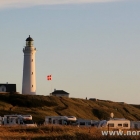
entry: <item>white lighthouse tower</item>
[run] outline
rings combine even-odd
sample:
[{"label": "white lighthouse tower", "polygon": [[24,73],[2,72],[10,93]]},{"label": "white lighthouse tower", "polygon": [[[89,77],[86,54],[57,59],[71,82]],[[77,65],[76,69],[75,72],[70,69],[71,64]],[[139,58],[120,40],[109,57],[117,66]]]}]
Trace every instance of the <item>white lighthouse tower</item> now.
[{"label": "white lighthouse tower", "polygon": [[36,48],[34,48],[33,43],[34,40],[30,37],[30,34],[29,36],[26,40],[26,45],[23,49],[24,57],[23,70],[23,74],[22,89],[22,94],[35,95],[36,95],[36,82],[35,67],[35,58]]}]

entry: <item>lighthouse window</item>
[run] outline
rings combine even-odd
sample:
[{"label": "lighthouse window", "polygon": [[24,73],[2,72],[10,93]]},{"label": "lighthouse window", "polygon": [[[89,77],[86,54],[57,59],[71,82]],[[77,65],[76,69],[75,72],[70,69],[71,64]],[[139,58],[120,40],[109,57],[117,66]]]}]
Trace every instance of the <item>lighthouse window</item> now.
[{"label": "lighthouse window", "polygon": [[33,71],[32,74],[33,76]]},{"label": "lighthouse window", "polygon": [[33,88],[33,85],[32,86]]},{"label": "lighthouse window", "polygon": [[33,58],[32,61],[33,63]]}]

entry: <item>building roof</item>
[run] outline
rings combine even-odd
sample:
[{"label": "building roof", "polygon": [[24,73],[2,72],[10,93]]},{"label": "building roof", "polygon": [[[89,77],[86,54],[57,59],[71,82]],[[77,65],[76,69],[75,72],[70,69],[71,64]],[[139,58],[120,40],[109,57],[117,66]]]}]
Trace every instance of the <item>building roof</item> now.
[{"label": "building roof", "polygon": [[30,36],[29,34],[29,37],[25,40],[28,41],[34,41]]},{"label": "building roof", "polygon": [[52,96],[54,94],[65,94],[67,95],[70,94],[62,90],[56,90],[52,92]]}]

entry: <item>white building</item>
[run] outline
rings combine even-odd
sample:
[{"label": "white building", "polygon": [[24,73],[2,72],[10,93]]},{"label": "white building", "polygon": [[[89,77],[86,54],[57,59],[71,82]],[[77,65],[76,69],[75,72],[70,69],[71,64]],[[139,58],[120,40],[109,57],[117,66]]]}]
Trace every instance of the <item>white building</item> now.
[{"label": "white building", "polygon": [[26,45],[23,49],[24,57],[23,70],[23,74],[22,89],[22,94],[36,95],[36,81],[35,66],[35,58],[36,48],[34,48],[33,43],[34,40],[30,37],[30,34],[29,36],[26,40]]},{"label": "white building", "polygon": [[64,97],[69,97],[69,93],[66,92],[62,90],[58,90],[54,89],[55,90],[51,93],[50,94],[51,96]]}]

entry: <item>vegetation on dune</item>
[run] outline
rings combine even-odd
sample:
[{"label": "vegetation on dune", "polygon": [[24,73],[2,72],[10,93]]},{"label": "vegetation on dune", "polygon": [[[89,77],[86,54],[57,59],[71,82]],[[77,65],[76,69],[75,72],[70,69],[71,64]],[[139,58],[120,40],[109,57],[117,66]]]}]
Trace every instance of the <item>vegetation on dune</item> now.
[{"label": "vegetation on dune", "polygon": [[29,127],[0,127],[0,139],[3,140],[28,140],[67,140],[98,140],[96,139],[102,140],[106,140],[104,139],[111,140],[116,140],[114,139],[121,140],[136,140],[140,139],[140,136],[117,136],[119,135],[109,136],[105,135],[103,136],[101,132],[102,131],[107,130],[105,129],[99,129],[92,127],[90,128],[86,127],[68,126],[64,126],[56,125],[58,126],[46,125],[48,126],[33,127],[35,128]]},{"label": "vegetation on dune", "polygon": [[[131,105],[127,104],[101,100],[95,101],[90,100],[73,98],[59,97],[50,96],[36,95],[31,95],[11,94],[0,94],[0,116],[8,114],[32,114],[34,122],[42,125],[45,119],[45,116],[55,116],[60,115],[75,116],[78,118],[97,120],[107,119],[110,117],[110,113],[112,112],[116,115],[114,116],[120,118],[126,118],[132,120],[140,120],[140,109],[139,105]],[[27,127],[10,127],[0,126],[0,139],[3,140],[8,139],[12,140],[12,139],[16,140],[21,139],[44,140],[65,140],[63,139],[72,140],[84,140],[86,139],[91,140],[98,139],[102,140],[106,139],[111,140],[117,139],[124,140],[131,139],[135,140],[140,139],[140,136],[102,136],[100,131],[105,129],[103,128],[98,129],[93,127],[89,128],[88,127],[66,126],[53,126],[51,125],[43,126],[37,125],[40,127],[33,127],[35,128]]]},{"label": "vegetation on dune", "polygon": [[106,101],[102,100],[94,101],[90,100],[73,98],[59,97],[50,96],[36,95],[31,95],[11,94],[0,94],[0,116],[2,116],[8,114],[30,114],[33,116],[33,120],[37,123],[40,124],[44,122],[45,118],[45,116],[53,116],[60,115],[75,116],[78,118],[90,119],[95,120],[101,120],[110,118],[110,114],[112,111],[115,115],[115,117],[122,118],[126,118],[132,120],[140,120],[140,109],[138,105],[131,105],[123,103],[119,103],[110,101]]}]

